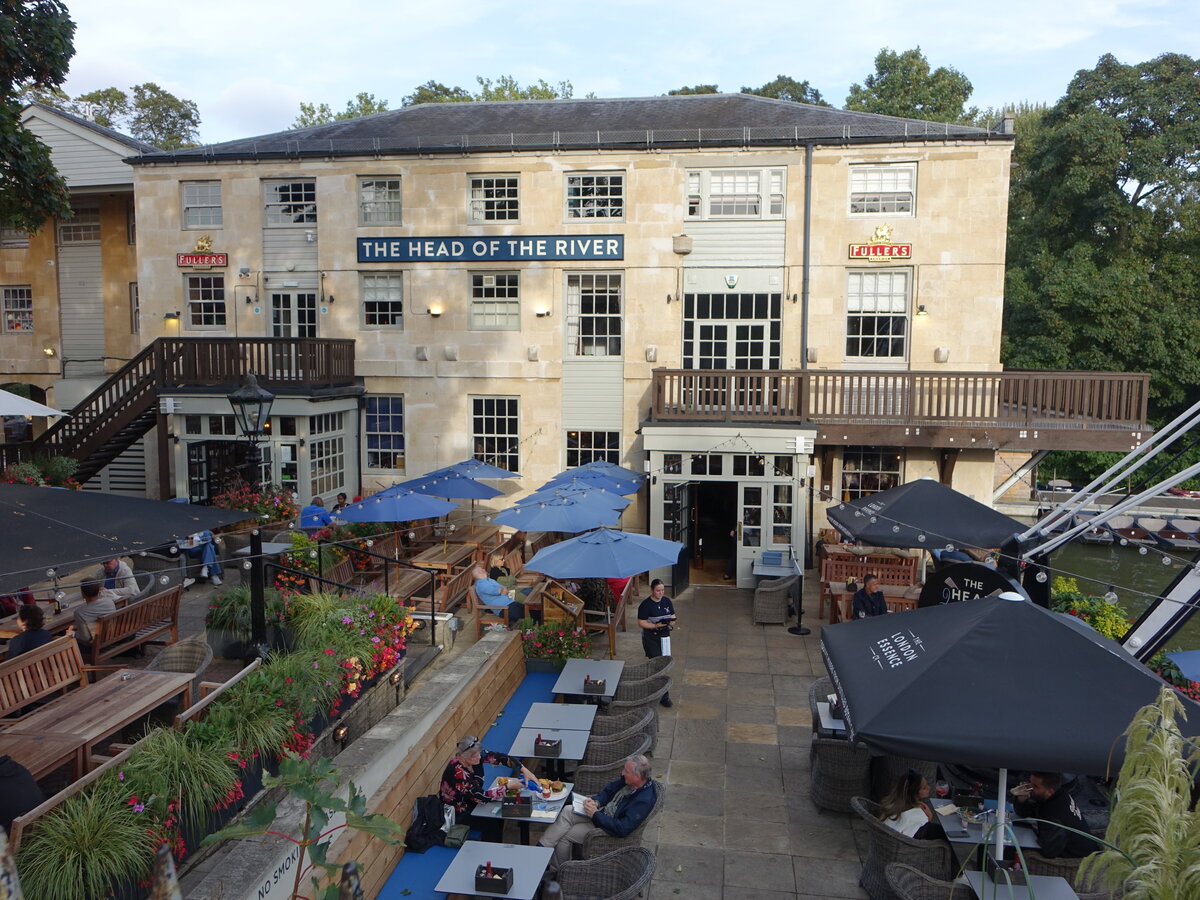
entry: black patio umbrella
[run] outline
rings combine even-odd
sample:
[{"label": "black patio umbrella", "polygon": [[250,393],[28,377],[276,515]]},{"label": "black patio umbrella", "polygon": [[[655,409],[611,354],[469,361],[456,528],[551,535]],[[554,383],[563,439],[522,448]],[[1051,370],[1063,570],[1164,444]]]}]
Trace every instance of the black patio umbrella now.
[{"label": "black patio umbrella", "polygon": [[[1106,775],[1117,772],[1124,758],[1124,732],[1139,708],[1154,701],[1164,682],[1118,645],[1072,617],[1047,611],[1013,592],[997,598],[982,598],[822,627],[821,651],[842,702],[849,737],[880,753],[1001,769],[1002,792],[1007,768]],[[1185,734],[1200,735],[1200,704],[1181,697],[1188,716]]]},{"label": "black patio umbrella", "polygon": [[74,564],[88,563],[118,555],[134,554],[200,531],[245,520],[247,512],[114,495],[107,493],[0,483],[0,590],[11,590],[44,579],[47,568],[71,569]]},{"label": "black patio umbrella", "polygon": [[931,550],[998,547],[1026,528],[1022,524],[932,479],[926,478],[907,483],[891,489],[832,506],[827,511],[827,517],[840,531],[862,544],[892,547],[913,547]]}]

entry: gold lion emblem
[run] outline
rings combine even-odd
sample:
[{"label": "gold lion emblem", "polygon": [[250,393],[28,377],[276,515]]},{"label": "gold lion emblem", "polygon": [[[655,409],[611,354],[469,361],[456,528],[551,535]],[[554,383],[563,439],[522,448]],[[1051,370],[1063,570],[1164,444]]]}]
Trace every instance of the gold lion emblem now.
[{"label": "gold lion emblem", "polygon": [[871,241],[873,243],[892,243],[893,227],[888,224],[883,224],[875,227]]},{"label": "gold lion emblem", "polygon": [[212,238],[210,234],[203,234],[197,238],[194,253],[212,253]]}]

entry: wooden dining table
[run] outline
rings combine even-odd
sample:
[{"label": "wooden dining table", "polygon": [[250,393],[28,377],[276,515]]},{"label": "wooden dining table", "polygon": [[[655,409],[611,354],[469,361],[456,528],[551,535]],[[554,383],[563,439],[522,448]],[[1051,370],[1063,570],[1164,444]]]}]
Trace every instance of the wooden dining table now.
[{"label": "wooden dining table", "polygon": [[77,780],[82,776],[85,766],[83,751],[84,741],[81,736],[71,733],[37,731],[15,726],[0,733],[0,756],[7,756],[27,769],[35,780],[41,779],[69,762],[72,766],[72,779]]},{"label": "wooden dining table", "polygon": [[472,559],[476,551],[475,545],[459,543],[443,542],[427,548],[409,560],[412,565],[447,572],[454,568],[468,564]]},{"label": "wooden dining table", "polygon": [[[19,732],[68,736],[78,740],[81,765],[85,770],[90,766],[92,753],[97,743],[104,738],[115,733],[180,693],[184,694],[182,708],[187,709],[191,704],[193,674],[152,671],[141,669],[122,669],[87,686],[69,692],[13,725]],[[3,733],[9,735],[15,732],[10,728]]]},{"label": "wooden dining table", "polygon": [[470,544],[487,553],[499,547],[502,542],[501,527],[497,525],[476,525],[463,529],[457,530],[445,536],[449,543]]},{"label": "wooden dining table", "polygon": [[[44,601],[38,601],[42,607],[45,618],[43,627],[53,635],[58,636],[64,633],[74,622],[74,614],[77,607],[82,601],[78,599],[70,608],[64,608],[61,612],[55,613],[52,602]],[[9,640],[22,632],[17,619],[18,615],[14,614],[0,619],[0,639]]]}]

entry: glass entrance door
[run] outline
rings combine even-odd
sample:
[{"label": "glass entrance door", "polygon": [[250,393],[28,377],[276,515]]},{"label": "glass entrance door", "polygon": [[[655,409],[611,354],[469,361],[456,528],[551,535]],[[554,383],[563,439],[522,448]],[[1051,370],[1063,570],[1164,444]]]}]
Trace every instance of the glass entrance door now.
[{"label": "glass entrance door", "polygon": [[692,508],[691,485],[686,482],[664,484],[663,500],[663,533],[665,539],[682,543],[684,547],[672,570],[672,592],[677,597],[690,583],[691,546],[692,534]]},{"label": "glass entrance door", "polygon": [[740,484],[738,494],[738,531],[736,543],[738,586],[742,586],[742,576],[749,576],[751,568],[760,555],[764,544],[764,497],[768,486]]},{"label": "glass entrance door", "polygon": [[317,337],[317,296],[315,292],[271,293],[271,320],[273,337]]}]

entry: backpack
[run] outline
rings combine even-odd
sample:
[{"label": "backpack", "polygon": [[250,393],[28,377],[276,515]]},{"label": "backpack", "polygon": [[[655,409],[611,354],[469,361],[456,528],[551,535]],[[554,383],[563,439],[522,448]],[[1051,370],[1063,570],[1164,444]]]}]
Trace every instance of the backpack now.
[{"label": "backpack", "polygon": [[433,846],[444,845],[445,835],[444,805],[439,795],[434,794],[418,798],[415,803],[413,820],[405,836],[406,851],[423,853]]}]

